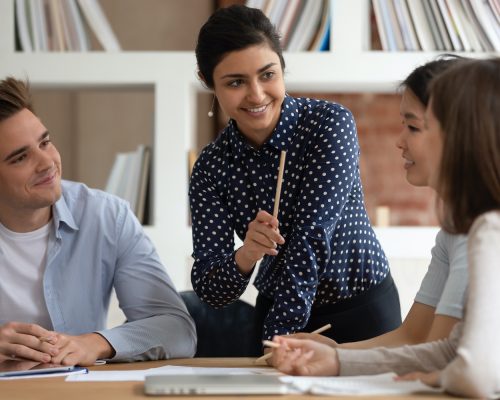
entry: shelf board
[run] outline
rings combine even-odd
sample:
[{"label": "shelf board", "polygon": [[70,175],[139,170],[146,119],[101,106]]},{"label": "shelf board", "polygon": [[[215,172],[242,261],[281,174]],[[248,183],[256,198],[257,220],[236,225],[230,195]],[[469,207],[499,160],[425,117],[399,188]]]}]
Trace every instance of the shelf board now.
[{"label": "shelf board", "polygon": [[[76,53],[19,53],[4,56],[0,67],[0,75],[28,76],[35,85],[63,86],[94,85],[108,86],[121,85],[153,84],[157,82],[183,82],[187,85],[199,90],[204,90],[196,75],[197,68],[194,52],[122,52],[112,53],[98,52]],[[417,66],[436,58],[441,52],[394,52],[370,51],[358,53],[340,52],[307,52],[285,53],[286,68],[285,75],[287,89],[291,91],[344,92],[393,92],[401,80]],[[486,57],[494,54],[463,53],[462,55],[473,57]]]},{"label": "shelf board", "polygon": [[0,73],[4,76],[10,74],[22,76],[27,75],[32,83],[61,86],[92,85],[149,84],[161,81],[173,81],[178,82],[182,80],[191,83],[197,82],[196,73],[196,61],[193,52],[120,52],[114,53],[98,52],[66,53],[23,53],[19,52],[4,57],[0,66]]}]

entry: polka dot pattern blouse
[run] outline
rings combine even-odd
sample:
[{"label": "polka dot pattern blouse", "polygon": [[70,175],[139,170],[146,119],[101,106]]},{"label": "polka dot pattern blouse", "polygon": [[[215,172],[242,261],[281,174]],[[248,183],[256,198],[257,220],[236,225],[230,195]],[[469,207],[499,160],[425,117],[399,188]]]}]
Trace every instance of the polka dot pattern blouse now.
[{"label": "polka dot pattern blouse", "polygon": [[248,226],[261,208],[272,214],[281,149],[287,152],[278,219],[285,244],[277,248],[278,256],[266,256],[262,259],[254,284],[260,293],[275,302],[264,323],[263,338],[269,339],[276,334],[285,334],[300,331],[307,323],[312,307],[335,303],[354,296],[381,282],[388,273],[387,260],[373,231],[365,210],[359,171],[359,148],[355,124],[351,112],[338,104],[306,98],[294,98],[287,96],[284,101],[280,120],[271,137],[261,148],[255,149],[248,145],[232,119],[217,139],[205,148],[195,164],[190,184],[190,199],[193,227],[193,257],[192,282],[194,289],[201,299],[215,307],[223,306],[238,299],[249,283],[249,278],[240,273],[235,262],[234,231],[243,241]]}]

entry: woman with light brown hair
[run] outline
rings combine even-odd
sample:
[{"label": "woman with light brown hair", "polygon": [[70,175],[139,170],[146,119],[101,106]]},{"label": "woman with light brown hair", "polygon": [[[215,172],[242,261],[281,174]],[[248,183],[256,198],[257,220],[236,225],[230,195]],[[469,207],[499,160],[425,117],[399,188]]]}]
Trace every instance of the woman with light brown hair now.
[{"label": "woman with light brown hair", "polygon": [[[456,324],[448,339],[412,346],[360,350],[336,349],[314,341],[278,337],[274,339],[281,346],[275,350],[274,363],[283,372],[302,375],[335,375],[370,374],[392,371],[405,375],[402,379],[419,379],[431,385],[440,386],[452,394],[470,397],[495,397],[500,393],[500,343],[497,338],[500,327],[500,286],[498,277],[500,252],[500,58],[485,60],[464,60],[448,69],[431,84],[431,98],[425,114],[425,124],[431,138],[428,148],[430,161],[435,166],[432,178],[443,202],[440,210],[441,224],[448,232],[468,234],[469,289],[464,322]],[[344,365],[337,352],[351,352],[350,365]],[[381,355],[392,358],[392,363],[382,364],[377,362]]]}]

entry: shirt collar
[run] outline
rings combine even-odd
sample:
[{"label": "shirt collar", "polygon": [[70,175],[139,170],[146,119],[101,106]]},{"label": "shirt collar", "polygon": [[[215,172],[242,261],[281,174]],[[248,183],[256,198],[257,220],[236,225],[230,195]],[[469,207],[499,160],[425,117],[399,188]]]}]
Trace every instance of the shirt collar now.
[{"label": "shirt collar", "polygon": [[53,209],[53,216],[54,222],[56,229],[56,235],[59,236],[59,230],[61,226],[61,223],[63,223],[73,230],[78,230],[79,228],[75,221],[71,212],[67,205],[63,194],[58,201],[54,204]]},{"label": "shirt collar", "polygon": [[271,136],[266,144],[268,144],[279,150],[287,150],[291,143],[297,131],[296,128],[298,124],[298,105],[296,99],[288,95],[286,95],[283,101],[280,118]]},{"label": "shirt collar", "polygon": [[[278,150],[287,150],[292,141],[295,134],[298,123],[298,105],[296,99],[286,94],[282,105],[280,118],[270,138],[263,144],[262,148],[263,150],[266,146],[270,146]],[[256,151],[246,141],[244,137],[238,129],[235,122],[232,118],[229,122],[227,129],[230,134],[230,143],[238,155],[250,151]]]}]

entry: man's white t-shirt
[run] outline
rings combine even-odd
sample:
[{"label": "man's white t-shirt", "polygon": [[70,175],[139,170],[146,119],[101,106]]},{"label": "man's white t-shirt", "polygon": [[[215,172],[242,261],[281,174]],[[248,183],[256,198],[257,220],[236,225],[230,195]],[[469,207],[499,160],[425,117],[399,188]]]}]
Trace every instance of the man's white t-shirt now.
[{"label": "man's white t-shirt", "polygon": [[52,330],[52,324],[45,301],[43,289],[43,278],[45,270],[49,236],[53,225],[52,221],[35,231],[24,233],[12,232],[0,223],[0,323],[2,324],[13,321],[29,323],[35,323],[47,329]]}]

